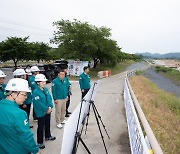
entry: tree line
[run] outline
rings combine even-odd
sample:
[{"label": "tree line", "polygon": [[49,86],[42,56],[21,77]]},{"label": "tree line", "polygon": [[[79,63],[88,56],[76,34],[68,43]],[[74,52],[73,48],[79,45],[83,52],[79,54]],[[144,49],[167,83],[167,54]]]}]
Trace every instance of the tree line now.
[{"label": "tree line", "polygon": [[34,60],[38,62],[38,63],[42,60],[48,61],[50,60],[54,60],[62,58],[67,59],[72,59],[85,60],[89,61],[93,60],[95,65],[94,66],[95,68],[98,63],[115,66],[119,62],[126,60],[138,60],[141,58],[138,56],[133,54],[129,54],[122,52],[120,47],[118,46],[116,41],[111,39],[111,30],[106,27],[101,27],[99,28],[93,25],[91,25],[87,22],[83,22],[76,20],[71,21],[67,20],[61,20],[53,23],[53,25],[57,28],[52,37],[49,43],[54,43],[59,47],[55,48],[51,48],[48,43],[40,42],[28,42],[29,37],[19,38],[21,37],[9,37],[5,40],[0,43],[0,60],[4,62],[9,60],[13,60],[15,67],[19,61],[25,61]]}]

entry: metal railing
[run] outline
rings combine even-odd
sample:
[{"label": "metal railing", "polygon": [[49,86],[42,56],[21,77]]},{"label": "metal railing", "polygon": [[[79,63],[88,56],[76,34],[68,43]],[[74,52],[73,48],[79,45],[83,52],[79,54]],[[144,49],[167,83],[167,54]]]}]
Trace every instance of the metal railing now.
[{"label": "metal railing", "polygon": [[[147,143],[146,145],[144,144],[146,141],[142,132],[142,129],[141,129],[139,120],[140,120],[144,130],[146,134],[151,147],[154,154],[163,154],[163,152],[152,130],[142,110],[129,82],[128,79],[129,77],[133,76],[136,72],[137,71],[141,71],[146,69],[150,67],[149,66],[138,70],[133,70],[126,73],[125,83],[124,90],[124,98],[125,102],[126,112],[128,127],[130,142],[131,148],[131,152],[135,154],[135,153],[139,154],[143,153],[150,153],[148,149],[147,151]],[[138,115],[139,119],[138,121],[137,115]],[[136,150],[137,148],[139,151],[139,152]],[[132,130],[135,129],[136,131]]]},{"label": "metal railing", "polygon": [[149,153],[148,150],[147,144],[146,144],[142,129],[141,128],[135,108],[132,100],[131,97],[127,82],[127,79],[125,79],[124,92],[124,100],[125,104],[126,114],[128,129],[130,143],[131,151],[132,154],[147,154]]}]

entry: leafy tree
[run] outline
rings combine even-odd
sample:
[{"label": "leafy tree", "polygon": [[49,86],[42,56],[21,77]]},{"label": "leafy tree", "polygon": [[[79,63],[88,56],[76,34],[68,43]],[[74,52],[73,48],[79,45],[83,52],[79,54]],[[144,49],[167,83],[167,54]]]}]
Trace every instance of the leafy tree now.
[{"label": "leafy tree", "polygon": [[55,48],[53,48],[49,50],[48,53],[49,57],[48,55],[49,59],[50,60],[56,61],[54,60],[59,59],[60,59],[61,56],[62,58],[61,52],[59,52],[59,50]]},{"label": "leafy tree", "polygon": [[39,64],[40,60],[49,60],[49,56],[48,51],[51,49],[48,44],[41,42],[31,42],[33,43],[29,43],[30,47],[31,54],[31,58],[29,59],[34,60],[36,60]]},{"label": "leafy tree", "polygon": [[58,49],[62,56],[63,54],[63,58],[70,59],[90,60],[94,60],[95,67],[100,59],[101,64],[102,63],[103,63],[115,65],[117,61],[116,54],[117,56],[117,52],[120,52],[120,48],[118,48],[116,41],[110,39],[111,34],[109,28],[103,27],[98,28],[86,22],[82,22],[75,20],[72,22],[68,20],[63,20],[55,22],[54,21],[53,25],[56,26],[57,30],[54,34],[54,36],[52,40],[51,38],[51,42],[59,45]]},{"label": "leafy tree", "polygon": [[29,37],[22,38],[14,37],[8,37],[4,42],[3,40],[0,44],[0,47],[1,57],[0,57],[3,62],[10,60],[13,60],[15,67],[17,66],[17,62],[20,60],[24,60],[25,58],[25,56],[28,51],[28,43],[27,41]]}]

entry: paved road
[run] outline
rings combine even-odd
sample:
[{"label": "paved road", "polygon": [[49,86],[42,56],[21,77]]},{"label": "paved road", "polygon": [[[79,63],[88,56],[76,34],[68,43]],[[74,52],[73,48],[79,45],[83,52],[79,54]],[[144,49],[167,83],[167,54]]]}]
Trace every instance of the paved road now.
[{"label": "paved road", "polygon": [[[110,141],[107,137],[103,129],[103,133],[109,154],[129,154],[130,152],[129,142],[127,128],[125,113],[124,104],[122,96],[124,82],[125,72],[108,78],[102,79],[100,82],[99,88],[96,96],[95,103],[98,110],[100,114],[108,132],[111,138]],[[87,135],[83,133],[82,137],[85,142],[92,153],[92,154],[105,153],[104,149],[96,121],[93,112],[91,111],[90,115],[88,128]],[[45,142],[46,148],[40,152],[43,154],[47,154],[51,153],[55,154],[59,154],[61,147],[63,135],[63,129],[59,129],[55,127],[54,109],[52,113],[51,124],[51,131],[53,136],[54,134],[57,138],[57,140],[50,142]],[[73,87],[72,94],[71,102],[70,111],[73,111],[80,102],[80,92],[78,82],[75,81],[71,83]],[[86,154],[86,152],[80,143],[77,152],[79,154]],[[31,117],[30,122],[35,127],[31,130],[34,132],[36,139],[36,130],[37,126],[36,122],[32,121]],[[50,85],[47,86],[50,87]]]},{"label": "paved road", "polygon": [[0,68],[0,70],[1,70],[8,76],[5,78],[5,82],[6,84],[9,80],[13,78],[13,74],[12,70],[14,69],[11,68]]}]

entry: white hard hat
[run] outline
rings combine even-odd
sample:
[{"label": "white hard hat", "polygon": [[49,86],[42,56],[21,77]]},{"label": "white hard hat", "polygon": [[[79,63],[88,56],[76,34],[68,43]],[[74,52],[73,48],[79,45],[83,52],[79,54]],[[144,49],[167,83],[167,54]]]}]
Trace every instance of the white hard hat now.
[{"label": "white hard hat", "polygon": [[13,72],[13,76],[21,76],[27,74],[24,69],[17,69]]},{"label": "white hard hat", "polygon": [[40,71],[38,67],[36,66],[32,66],[31,68],[31,72],[39,72]]},{"label": "white hard hat", "polygon": [[6,77],[5,73],[4,72],[0,70],[0,77],[2,78]]},{"label": "white hard hat", "polygon": [[44,74],[37,74],[35,77],[35,81],[47,81],[47,79]]},{"label": "white hard hat", "polygon": [[9,81],[6,86],[5,90],[10,91],[20,91],[31,92],[31,90],[30,90],[28,85],[28,81],[20,78],[16,78],[9,80]]},{"label": "white hard hat", "polygon": [[26,68],[25,72],[29,75],[32,75],[31,70],[31,69]]}]

